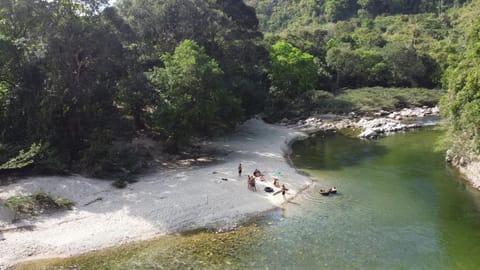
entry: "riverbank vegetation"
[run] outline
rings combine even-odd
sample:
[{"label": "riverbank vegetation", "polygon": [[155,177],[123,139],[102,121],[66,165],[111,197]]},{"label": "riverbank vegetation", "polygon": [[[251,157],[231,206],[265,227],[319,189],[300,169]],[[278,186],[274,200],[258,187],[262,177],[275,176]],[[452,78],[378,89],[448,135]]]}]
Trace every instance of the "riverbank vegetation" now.
[{"label": "riverbank vegetation", "polygon": [[452,151],[452,155],[460,156],[469,156],[472,154],[478,157],[480,154],[480,136],[479,132],[480,122],[480,19],[477,19],[472,26],[467,36],[466,45],[457,57],[455,62],[447,70],[445,78],[449,92],[444,97],[442,101],[443,112],[449,122],[446,140]]},{"label": "riverbank vegetation", "polygon": [[336,96],[336,99],[345,103],[352,104],[348,111],[353,111],[370,113],[382,110],[392,111],[411,106],[419,107],[426,106],[431,107],[436,105],[444,93],[446,92],[439,90],[432,91],[431,89],[419,88],[393,88],[371,87],[365,87],[367,88],[351,89],[345,90]]},{"label": "riverbank vegetation", "polygon": [[74,204],[74,203],[64,198],[57,197],[47,193],[39,191],[29,195],[19,196],[14,196],[10,197],[4,202],[5,206],[11,210],[15,215],[14,220],[27,216],[37,215],[42,213],[48,211],[63,209],[71,210]]},{"label": "riverbank vegetation", "polygon": [[182,151],[193,139],[214,136],[232,131],[238,123],[258,113],[273,121],[285,118],[304,117],[312,111],[342,113],[351,111],[364,112],[403,107],[435,104],[448,87],[449,93],[443,102],[444,113],[449,120],[451,139],[460,134],[471,143],[469,149],[478,149],[477,129],[478,117],[476,74],[471,72],[478,64],[478,17],[480,1],[423,1],[411,2],[362,0],[295,1],[233,0],[197,1],[185,0],[119,0],[111,7],[106,0],[7,1],[0,3],[0,165],[0,169],[6,173],[28,168],[36,173],[79,172],[91,176],[122,179],[128,178],[148,167],[148,160],[153,159],[152,152],[132,142],[140,137],[156,141],[161,150],[172,153]]}]

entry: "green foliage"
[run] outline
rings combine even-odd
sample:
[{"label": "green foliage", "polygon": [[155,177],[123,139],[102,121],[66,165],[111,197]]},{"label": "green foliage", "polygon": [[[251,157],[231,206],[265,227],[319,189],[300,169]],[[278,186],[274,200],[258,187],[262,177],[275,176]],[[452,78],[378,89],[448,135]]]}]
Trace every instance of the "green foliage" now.
[{"label": "green foliage", "polygon": [[279,41],[273,45],[270,54],[270,70],[269,74],[272,84],[271,94],[276,97],[281,97],[292,98],[314,88],[317,68],[314,61],[314,57],[310,54],[303,52],[292,45],[284,41]]},{"label": "green foliage", "polygon": [[468,36],[468,41],[465,50],[459,57],[458,63],[449,67],[446,76],[448,91],[441,103],[442,112],[448,121],[448,131],[446,139],[451,143],[452,149],[457,154],[463,155],[472,152],[476,154],[480,154],[480,60],[480,20],[477,19],[470,29]]},{"label": "green foliage", "polygon": [[419,85],[418,81],[424,76],[425,72],[425,67],[416,52],[414,48],[395,44],[390,44],[385,47],[384,52],[384,57],[386,61],[390,66],[389,70],[390,70],[392,75],[393,83],[398,86],[406,86],[415,87]]},{"label": "green foliage", "polygon": [[271,81],[270,96],[270,107],[266,114],[275,115],[276,118],[289,115],[289,111],[293,111],[293,114],[298,114],[304,105],[304,96],[306,92],[314,88],[318,70],[319,68],[313,56],[300,50],[289,43],[284,41],[278,41],[272,47],[270,51],[270,60],[269,77]]},{"label": "green foliage", "polygon": [[351,102],[347,100],[343,100],[338,98],[329,92],[319,90],[310,91],[307,95],[307,100],[306,102],[308,105],[305,112],[307,114],[313,111],[320,113],[338,113],[338,114],[350,112],[354,110]]},{"label": "green foliage", "polygon": [[440,99],[445,93],[443,90],[416,88],[397,88],[369,87],[368,88],[348,89],[341,91],[337,96],[329,92],[317,90],[309,91],[301,98],[301,106],[293,106],[294,109],[286,112],[281,110],[277,112],[277,117],[281,117],[285,116],[292,117],[308,116],[313,111],[320,113],[334,113],[339,114],[348,113],[353,111],[362,114],[367,114],[384,110],[395,110],[407,107],[432,106],[438,103]]},{"label": "green foliage", "polygon": [[221,133],[234,127],[239,118],[240,107],[237,99],[224,87],[222,79],[223,72],[215,60],[211,59],[197,43],[185,39],[175,50],[174,54],[165,54],[161,57],[165,67],[156,67],[146,74],[150,84],[156,90],[158,102],[155,112],[157,126],[167,137],[167,143],[171,148],[175,149],[183,143],[187,143],[191,136],[201,136]]},{"label": "green foliage", "polygon": [[373,87],[371,88],[363,88],[346,90],[339,94],[336,99],[349,103],[353,111],[364,113],[373,112],[381,110],[393,110],[404,107],[427,106],[431,106],[437,104],[445,92],[441,90],[416,88],[391,88]]},{"label": "green foliage", "polygon": [[[217,134],[231,129],[244,117],[260,112],[264,106],[269,83],[264,68],[269,55],[260,44],[262,35],[258,30],[258,22],[253,8],[244,5],[242,1],[200,1],[178,0],[159,1],[145,0],[123,0],[117,2],[119,8],[106,6],[107,0],[50,1],[6,0],[0,2],[0,142],[7,151],[1,153],[2,162],[19,149],[28,147],[35,142],[42,141],[44,146],[40,151],[34,167],[36,172],[53,172],[78,171],[97,176],[136,172],[143,162],[137,162],[137,152],[126,145],[137,133],[150,134],[160,130],[171,145],[176,145],[174,133],[181,141],[188,137]],[[190,90],[196,107],[189,112],[181,111],[179,105],[189,108],[178,88],[155,89],[146,77],[145,72],[164,65],[161,55],[169,54],[185,39],[195,40],[216,67],[205,67],[205,73],[189,82],[179,82],[186,92]],[[189,116],[188,124],[173,128],[173,122],[183,122],[182,116]],[[184,69],[183,78],[188,79],[188,70]],[[186,84],[191,83],[192,89],[187,89]],[[171,63],[181,59],[171,58]],[[187,68],[188,63],[183,63],[183,68]],[[4,166],[14,167],[9,163]]]},{"label": "green foliage", "polygon": [[348,19],[350,17],[354,14],[355,14],[357,9],[358,9],[356,1],[352,0],[326,0],[325,3],[325,17],[327,21],[335,21]]},{"label": "green foliage", "polygon": [[63,209],[71,210],[74,205],[74,203],[64,198],[59,197],[43,192],[39,191],[29,195],[21,196],[12,196],[5,200],[5,206],[12,210],[16,215],[16,216],[24,214],[29,215],[37,215],[42,213],[45,211]]},{"label": "green foliage", "polygon": [[146,165],[146,160],[151,159],[150,155],[142,152],[131,144],[124,141],[113,141],[113,134],[105,131],[96,130],[90,138],[90,146],[81,152],[82,157],[76,166],[76,170],[80,171],[89,176],[106,178],[115,177],[124,177],[131,174],[140,172]]},{"label": "green foliage", "polygon": [[258,29],[258,22],[254,9],[246,5],[241,1],[230,0],[224,1],[201,1],[179,0],[156,1],[148,0],[121,0],[119,4],[120,13],[126,18],[129,24],[139,35],[141,40],[137,44],[141,53],[140,57],[143,63],[150,68],[154,66],[159,66],[159,58],[166,52],[172,52],[182,42],[186,39],[194,41],[205,49],[206,54],[215,59],[223,72],[224,82],[224,87],[230,90],[242,102],[242,106],[247,117],[260,112],[263,108],[268,90],[268,85],[264,68],[268,60],[268,54],[261,44],[262,33]]},{"label": "green foliage", "polygon": [[[468,139],[477,135],[472,130],[476,123],[475,76],[464,70],[476,70],[476,62],[466,59],[475,55],[476,46],[471,42],[465,47],[465,30],[474,25],[480,9],[480,1],[459,1],[337,0],[320,1],[310,0],[276,1],[254,0],[243,1],[227,0],[194,1],[188,0],[118,0],[115,7],[105,7],[106,0],[52,1],[5,0],[0,2],[0,135],[2,168],[21,168],[35,160],[34,169],[43,172],[73,171],[89,172],[95,176],[129,175],[143,166],[146,157],[128,144],[138,134],[156,134],[174,150],[194,137],[209,136],[232,130],[240,121],[265,110],[267,115],[276,117],[305,115],[309,110],[328,111],[347,111],[361,106],[351,99],[341,99],[318,89],[336,93],[344,88],[356,88],[376,86],[438,88],[445,69],[449,72],[443,79],[452,91],[444,103],[455,126]],[[416,103],[398,92],[396,96],[367,105],[366,109]],[[42,141],[42,148],[21,152],[16,159],[8,160],[22,149],[26,149]],[[436,98],[419,96],[428,104]],[[272,32],[264,36],[259,29]],[[465,104],[466,112],[457,104]]]},{"label": "green foliage", "polygon": [[349,78],[355,78],[358,74],[361,61],[360,57],[355,52],[348,48],[343,48],[333,47],[327,51],[326,62],[329,67],[335,70],[336,76],[335,88],[337,89],[341,86],[340,83],[341,80],[346,80]]},{"label": "green foliage", "polygon": [[435,15],[443,15],[449,8],[453,7],[457,8],[469,2],[465,0],[453,0],[433,1],[429,0],[411,1],[389,0],[327,0],[323,1],[303,0],[295,0],[291,1],[283,0],[274,1],[266,0],[246,0],[246,3],[256,9],[259,20],[260,29],[265,32],[275,32],[294,27],[303,26],[309,26],[313,24],[323,24],[329,22],[335,22],[341,20],[346,20],[357,17],[364,18],[369,18],[381,15],[413,14],[430,13],[435,13]]},{"label": "green foliage", "polygon": [[19,169],[25,167],[34,163],[34,159],[39,153],[41,149],[41,144],[39,143],[35,143],[31,145],[29,150],[25,152],[24,150],[20,150],[20,151],[17,156],[10,159],[6,162],[0,165],[0,171],[2,170]]},{"label": "green foliage", "polygon": [[128,186],[128,182],[124,180],[117,180],[112,183],[113,186],[119,189],[123,189],[127,187]]},{"label": "green foliage", "polygon": [[376,86],[391,87],[416,87],[439,88],[442,74],[448,64],[448,58],[454,51],[453,46],[446,40],[452,32],[452,19],[447,15],[439,17],[434,14],[422,14],[420,15],[406,15],[369,17],[321,25],[312,24],[308,26],[293,26],[280,33],[271,33],[265,36],[268,43],[273,44],[279,40],[284,40],[301,50],[313,55],[319,67],[314,89],[324,89],[334,92],[344,87],[353,88]]}]

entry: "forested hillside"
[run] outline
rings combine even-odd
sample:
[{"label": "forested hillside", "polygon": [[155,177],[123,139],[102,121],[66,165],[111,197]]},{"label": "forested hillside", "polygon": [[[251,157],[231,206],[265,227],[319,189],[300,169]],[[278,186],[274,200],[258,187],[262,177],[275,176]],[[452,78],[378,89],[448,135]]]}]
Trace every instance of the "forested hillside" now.
[{"label": "forested hillside", "polygon": [[431,13],[442,15],[451,7],[460,7],[469,0],[440,0],[436,1],[426,0],[418,0],[414,1],[410,0],[278,0],[274,1],[266,0],[244,0],[248,5],[255,7],[260,23],[260,29],[265,32],[274,32],[291,27],[321,25],[326,23],[347,20],[355,17],[360,18],[372,18],[382,15],[414,14]]},{"label": "forested hillside", "polygon": [[[286,42],[303,52],[311,55],[318,67],[316,84],[313,89],[325,90],[335,93],[343,88],[354,88],[374,86],[395,87],[419,87],[449,90],[442,103],[443,114],[447,117],[448,133],[445,146],[452,149],[456,155],[471,151],[479,153],[480,149],[479,132],[480,120],[479,89],[477,71],[479,65],[478,42],[478,20],[480,13],[480,1],[410,1],[332,0],[319,1],[309,0],[276,1],[246,0],[247,4],[256,8],[261,30],[265,32],[265,40],[272,45],[279,41]],[[326,95],[321,92],[313,92],[308,96]]]},{"label": "forested hillside", "polygon": [[54,1],[2,0],[0,4],[0,163],[4,169],[14,169],[29,165],[34,161],[37,169],[52,171],[83,171],[95,175],[108,175],[116,172],[123,173],[136,170],[142,164],[137,164],[138,152],[128,143],[140,133],[164,142],[168,151],[174,151],[193,136],[208,136],[230,131],[243,119],[262,110],[268,86],[264,68],[268,55],[266,49],[259,45],[262,35],[258,30],[255,11],[238,1],[197,1],[179,0],[161,1],[131,0],[117,1],[118,7],[107,7],[107,0]]},{"label": "forested hillside", "polygon": [[[111,7],[106,0],[0,0],[0,165],[0,170],[6,171],[33,166],[37,172],[84,172],[94,176],[127,175],[137,172],[145,165],[142,160],[151,158],[131,144],[131,140],[142,135],[163,143],[165,151],[176,152],[195,138],[216,135],[232,131],[236,125],[254,114],[263,113],[270,121],[305,116],[311,111],[346,112],[356,109],[353,105],[336,97],[344,90],[377,86],[395,88],[414,88],[426,98],[414,105],[434,105],[444,88],[450,91],[443,103],[444,111],[450,120],[452,138],[459,133],[477,146],[478,120],[478,87],[474,71],[478,66],[478,18],[480,11],[480,1],[445,0],[441,1],[313,0],[248,0],[244,2],[233,0],[119,0]],[[393,107],[410,106],[403,97],[393,95]]]}]

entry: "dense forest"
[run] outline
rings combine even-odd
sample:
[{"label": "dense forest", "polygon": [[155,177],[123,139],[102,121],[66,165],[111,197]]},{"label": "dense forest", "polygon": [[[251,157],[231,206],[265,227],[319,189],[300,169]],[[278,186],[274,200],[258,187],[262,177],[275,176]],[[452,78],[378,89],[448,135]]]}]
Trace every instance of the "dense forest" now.
[{"label": "dense forest", "polygon": [[[112,7],[104,0],[0,0],[0,171],[10,171],[25,167],[34,168],[36,173],[80,172],[95,176],[106,177],[114,174],[129,175],[139,171],[145,165],[142,161],[149,158],[130,143],[134,137],[145,136],[163,143],[165,151],[177,152],[194,138],[213,136],[230,132],[241,122],[260,112],[270,121],[304,116],[313,111],[347,112],[355,109],[350,103],[335,98],[345,90],[377,86],[394,89],[414,88],[421,92],[449,90],[442,100],[443,113],[449,121],[449,138],[452,143],[468,140],[468,147],[455,149],[479,151],[480,97],[479,93],[480,21],[480,1],[445,0],[441,1],[316,0],[248,0],[244,2],[233,0],[117,0]],[[433,105],[437,100],[421,100],[422,105]],[[408,106],[401,99],[396,106]]]},{"label": "dense forest", "polygon": [[361,0],[279,0],[275,1],[261,0],[245,0],[247,4],[256,8],[261,30],[265,32],[273,32],[287,28],[301,25],[305,26],[320,25],[331,22],[336,22],[353,18],[374,18],[378,16],[405,14],[423,14],[432,13],[441,16],[450,8],[454,7],[458,8],[469,0]]}]

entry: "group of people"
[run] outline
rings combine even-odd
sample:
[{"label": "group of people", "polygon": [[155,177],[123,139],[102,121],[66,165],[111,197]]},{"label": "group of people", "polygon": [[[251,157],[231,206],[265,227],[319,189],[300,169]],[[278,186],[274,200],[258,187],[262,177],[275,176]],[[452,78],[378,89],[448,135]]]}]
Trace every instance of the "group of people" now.
[{"label": "group of people", "polygon": [[[256,177],[259,177],[261,181],[265,181],[264,175],[257,169],[255,169],[254,173],[253,171],[253,176],[249,175],[247,175],[247,188],[252,191],[255,192],[257,191],[256,186]],[[288,191],[284,184],[280,186],[279,180],[277,178],[273,178],[273,186],[277,188],[281,188],[281,192],[284,197],[287,190]],[[242,167],[241,162],[238,167],[238,172],[240,178],[242,174]]]}]

